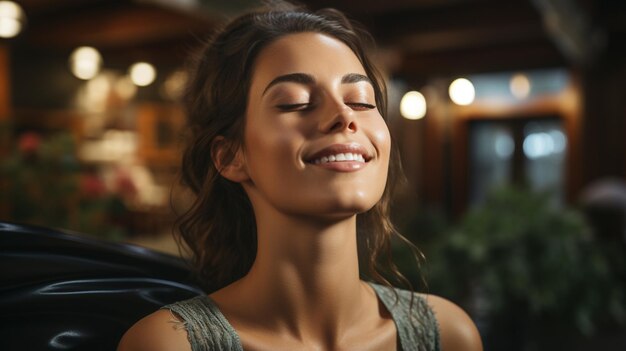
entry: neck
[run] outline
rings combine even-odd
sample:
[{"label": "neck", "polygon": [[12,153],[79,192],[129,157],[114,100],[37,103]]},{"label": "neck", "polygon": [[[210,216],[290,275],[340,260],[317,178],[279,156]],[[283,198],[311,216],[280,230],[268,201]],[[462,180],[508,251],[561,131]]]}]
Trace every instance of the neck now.
[{"label": "neck", "polygon": [[265,315],[264,325],[288,332],[300,338],[333,339],[360,317],[364,287],[359,278],[359,273],[356,238],[356,215],[344,219],[320,223],[319,219],[296,218],[276,213],[257,216],[257,228],[258,246],[256,259],[248,275],[236,283],[242,292],[255,291],[249,298],[254,300],[254,315]]}]

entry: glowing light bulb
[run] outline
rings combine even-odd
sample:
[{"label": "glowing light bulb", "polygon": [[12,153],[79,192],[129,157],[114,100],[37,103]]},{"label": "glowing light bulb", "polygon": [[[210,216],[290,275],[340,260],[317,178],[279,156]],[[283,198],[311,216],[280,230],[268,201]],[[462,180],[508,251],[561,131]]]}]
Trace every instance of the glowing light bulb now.
[{"label": "glowing light bulb", "polygon": [[83,46],[74,50],[70,56],[70,69],[75,76],[81,79],[88,80],[94,77],[99,73],[102,63],[102,58],[99,52],[94,47]]},{"label": "glowing light bulb", "polygon": [[427,108],[426,101],[424,97],[420,92],[416,91],[408,91],[402,98],[400,104],[400,111],[402,116],[407,119],[414,120],[420,119],[424,117],[426,113]]},{"label": "glowing light bulb", "polygon": [[0,1],[0,37],[5,38],[11,38],[17,36],[21,32],[25,18],[24,13],[21,7],[16,3],[12,1]]},{"label": "glowing light bulb", "polygon": [[449,95],[451,99],[455,104],[460,105],[467,105],[471,104],[474,100],[475,96],[475,89],[473,84],[467,79],[463,78],[459,78],[452,82],[449,88]]},{"label": "glowing light bulb", "polygon": [[139,62],[134,64],[130,68],[129,74],[133,83],[138,86],[147,86],[154,82],[156,78],[156,70],[153,65],[146,62]]}]

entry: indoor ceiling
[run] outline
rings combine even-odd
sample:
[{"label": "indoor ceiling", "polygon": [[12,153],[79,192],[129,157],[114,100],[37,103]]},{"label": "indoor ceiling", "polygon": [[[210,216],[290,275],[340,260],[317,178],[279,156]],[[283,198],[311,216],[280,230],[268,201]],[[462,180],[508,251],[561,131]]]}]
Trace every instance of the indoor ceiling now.
[{"label": "indoor ceiling", "polygon": [[307,4],[313,8],[332,6],[348,13],[354,18],[364,23],[382,45],[400,53],[401,60],[394,74],[417,79],[433,75],[448,75],[561,66],[580,66],[591,64],[601,55],[616,55],[623,56],[626,31],[626,1],[620,0],[383,0],[306,0]]},{"label": "indoor ceiling", "polygon": [[[397,0],[303,0],[304,4],[313,9],[336,7],[364,24],[373,34],[386,58],[390,73],[408,80],[418,81],[434,76],[565,66],[585,66],[606,55],[623,57],[626,28],[626,1],[617,0]],[[17,0],[24,8],[28,18],[28,28],[20,42],[32,45],[66,48],[88,44],[123,55],[126,51],[147,50],[163,59],[169,56],[172,47],[183,48],[188,47],[205,35],[223,18],[223,12],[233,13],[255,5],[258,1],[240,0],[226,3],[212,0],[202,0],[203,11],[188,7],[197,0]],[[180,60],[179,55],[171,59]]]},{"label": "indoor ceiling", "polygon": [[207,11],[199,11],[177,6],[170,6],[176,1],[171,0],[169,5],[162,5],[169,1],[142,0],[16,0],[23,6],[27,19],[26,31],[15,40],[14,46],[28,49],[60,51],[68,53],[76,47],[86,45],[95,47],[105,55],[109,64],[125,65],[129,61],[148,60],[156,64],[176,65],[180,63],[189,51],[199,43],[218,23],[219,19],[211,17],[211,13]]}]

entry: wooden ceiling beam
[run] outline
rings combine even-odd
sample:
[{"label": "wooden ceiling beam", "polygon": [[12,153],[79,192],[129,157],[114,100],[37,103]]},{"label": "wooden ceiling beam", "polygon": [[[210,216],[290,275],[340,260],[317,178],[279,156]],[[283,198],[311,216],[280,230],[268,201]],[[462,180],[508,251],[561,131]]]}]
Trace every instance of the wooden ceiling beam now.
[{"label": "wooden ceiling beam", "polygon": [[410,79],[418,80],[435,76],[448,76],[463,75],[475,73],[554,67],[566,65],[565,60],[558,50],[548,41],[543,42],[519,43],[512,45],[503,45],[495,47],[474,48],[467,50],[441,52],[429,54],[408,54],[404,59],[398,70],[393,74]]},{"label": "wooden ceiling beam", "polygon": [[505,26],[499,26],[487,24],[471,28],[453,29],[434,31],[427,31],[400,36],[392,40],[391,45],[403,48],[403,51],[410,53],[428,53],[458,50],[470,49],[474,47],[484,47],[509,44],[515,42],[541,41],[546,37],[542,28],[532,24]]},{"label": "wooden ceiling beam", "polygon": [[191,38],[177,38],[171,40],[145,44],[140,47],[126,48],[114,48],[102,50],[102,54],[107,66],[111,68],[124,70],[128,68],[129,64],[138,61],[147,61],[158,66],[183,67],[189,59],[191,54],[200,47],[202,41]]},{"label": "wooden ceiling beam", "polygon": [[25,33],[25,38],[30,44],[45,47],[69,48],[81,45],[90,45],[102,48],[114,48],[140,46],[151,42],[155,42],[209,32],[213,26],[209,19],[194,15],[152,5],[125,4],[121,6],[93,7],[84,11],[74,12],[70,15],[47,18],[32,24]]},{"label": "wooden ceiling beam", "polygon": [[378,38],[382,39],[404,35],[408,33],[416,33],[455,29],[462,30],[485,26],[492,27],[522,25],[542,25],[541,17],[537,10],[527,3],[518,1],[506,2],[480,1],[476,2],[464,2],[456,6],[435,8],[430,9],[372,14],[369,18],[365,16],[357,20],[363,20]]},{"label": "wooden ceiling beam", "polygon": [[27,20],[33,20],[37,21],[43,18],[65,14],[87,8],[97,6],[113,6],[123,2],[129,3],[132,0],[17,0],[23,8],[26,14]]},{"label": "wooden ceiling beam", "polygon": [[493,3],[500,0],[395,0],[391,1],[369,0],[303,0],[302,3],[306,4],[309,8],[314,10],[324,8],[335,8],[350,16],[361,17],[374,14],[377,16],[393,13],[399,13],[409,11],[420,11],[432,9],[453,8],[460,5],[469,4],[476,5],[482,3]]}]

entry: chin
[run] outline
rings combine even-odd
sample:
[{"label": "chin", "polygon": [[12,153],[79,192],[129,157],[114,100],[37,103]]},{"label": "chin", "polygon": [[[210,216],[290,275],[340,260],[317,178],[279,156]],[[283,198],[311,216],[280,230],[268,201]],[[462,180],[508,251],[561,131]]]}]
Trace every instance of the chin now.
[{"label": "chin", "polygon": [[293,192],[280,194],[273,202],[274,206],[281,212],[288,214],[313,218],[324,218],[336,220],[348,218],[366,212],[375,206],[380,201],[385,187],[380,187],[380,189],[369,188],[364,190],[362,189],[336,189],[321,192],[319,191],[315,192],[310,189],[297,193]]},{"label": "chin", "polygon": [[[349,217],[366,212],[375,206],[380,199],[380,196],[373,196],[360,196],[344,198],[335,198],[330,201],[326,202],[322,212],[331,216],[335,215],[338,217]],[[325,203],[320,200],[319,204]]]}]

